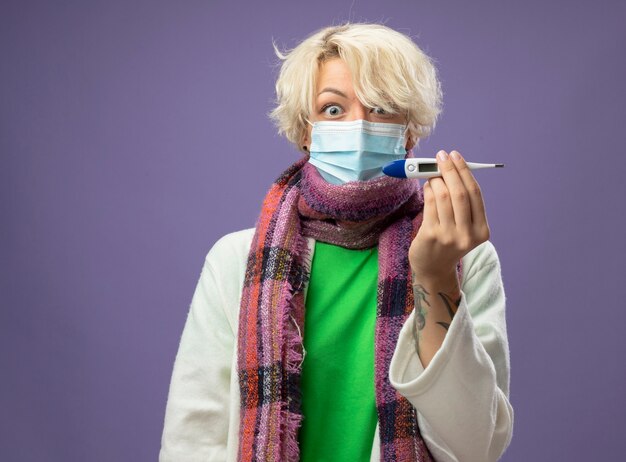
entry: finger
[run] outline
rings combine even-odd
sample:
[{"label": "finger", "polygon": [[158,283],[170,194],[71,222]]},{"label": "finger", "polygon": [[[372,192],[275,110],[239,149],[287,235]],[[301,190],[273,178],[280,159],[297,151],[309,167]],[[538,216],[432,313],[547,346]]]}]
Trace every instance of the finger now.
[{"label": "finger", "polygon": [[442,175],[450,196],[452,206],[455,225],[462,230],[470,230],[472,226],[472,222],[471,205],[469,201],[469,195],[464,183],[458,172],[454,161],[448,156],[444,155],[446,151],[440,151],[437,155],[438,168]]},{"label": "finger", "polygon": [[[434,177],[429,179],[430,184],[434,194],[437,207],[438,217],[439,223],[445,227],[455,227],[454,213],[448,189],[442,177]],[[439,157],[443,153],[448,154],[444,151],[440,151],[437,155]]]},{"label": "finger", "polygon": [[471,212],[472,222],[474,226],[481,226],[486,224],[486,219],[484,203],[480,187],[462,156],[456,151],[452,151],[451,157],[456,167],[460,177],[463,182],[468,193],[468,196],[471,207]]},{"label": "finger", "polygon": [[426,181],[423,187],[424,195],[424,212],[423,223],[434,225],[438,225],[439,221],[437,207],[435,198],[434,193],[430,185],[430,181]]}]

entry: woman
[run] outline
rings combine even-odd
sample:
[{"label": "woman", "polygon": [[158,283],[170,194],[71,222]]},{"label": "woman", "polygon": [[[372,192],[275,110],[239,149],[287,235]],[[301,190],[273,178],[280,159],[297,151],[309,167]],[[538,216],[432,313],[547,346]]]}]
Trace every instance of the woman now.
[{"label": "woman", "polygon": [[508,400],[509,362],[503,290],[497,253],[491,244],[480,188],[458,152],[436,154],[442,177],[432,178],[421,189],[416,181],[382,177],[381,165],[411,155],[411,148],[433,128],[440,109],[441,91],[431,61],[407,36],[376,24],[350,24],[321,30],[281,57],[283,63],[277,83],[277,106],[271,114],[282,133],[305,154],[279,177],[267,194],[256,228],[226,235],[209,252],[193,299],[174,367],[163,432],[160,461],[222,460],[323,461],[495,461],[504,453],[512,434],[513,410]]}]

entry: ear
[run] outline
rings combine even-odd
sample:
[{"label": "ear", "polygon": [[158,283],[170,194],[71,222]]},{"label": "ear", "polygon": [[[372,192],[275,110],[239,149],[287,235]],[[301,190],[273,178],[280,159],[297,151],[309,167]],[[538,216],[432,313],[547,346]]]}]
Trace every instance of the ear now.
[{"label": "ear", "polygon": [[310,141],[309,128],[305,129],[300,140],[299,147],[300,150],[304,152],[309,152],[310,145]]},{"label": "ear", "polygon": [[408,151],[412,149],[415,145],[416,144],[411,135],[409,135],[405,145],[405,149]]}]

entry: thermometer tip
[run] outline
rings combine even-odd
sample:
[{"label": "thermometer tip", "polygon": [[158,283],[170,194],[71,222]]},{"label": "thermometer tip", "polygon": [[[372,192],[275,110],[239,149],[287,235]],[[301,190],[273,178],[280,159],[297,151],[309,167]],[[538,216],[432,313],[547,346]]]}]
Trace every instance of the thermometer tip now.
[{"label": "thermometer tip", "polygon": [[402,160],[397,160],[389,163],[383,167],[383,173],[388,176],[399,178],[406,178],[405,167],[405,160],[401,159]]},{"label": "thermometer tip", "polygon": [[498,163],[494,165],[496,166],[494,167],[498,167],[500,168],[504,167],[505,164],[503,163]]}]

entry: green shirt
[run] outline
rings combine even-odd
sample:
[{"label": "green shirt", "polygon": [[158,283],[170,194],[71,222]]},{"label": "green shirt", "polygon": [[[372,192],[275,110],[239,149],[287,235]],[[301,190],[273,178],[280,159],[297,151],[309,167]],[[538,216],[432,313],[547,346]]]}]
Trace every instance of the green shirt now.
[{"label": "green shirt", "polygon": [[374,343],[377,302],[378,248],[364,250],[350,250],[337,246],[316,241],[311,270],[311,275],[307,294],[304,333],[304,345],[306,352],[302,372],[302,409],[304,417],[299,434],[302,462],[351,462],[369,460],[377,421],[375,398],[374,363]]}]

